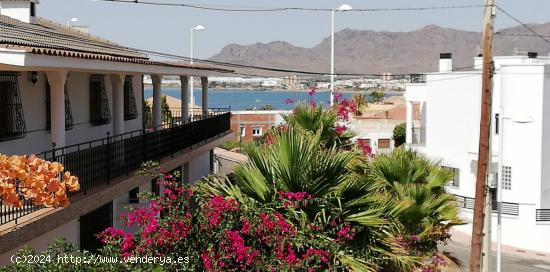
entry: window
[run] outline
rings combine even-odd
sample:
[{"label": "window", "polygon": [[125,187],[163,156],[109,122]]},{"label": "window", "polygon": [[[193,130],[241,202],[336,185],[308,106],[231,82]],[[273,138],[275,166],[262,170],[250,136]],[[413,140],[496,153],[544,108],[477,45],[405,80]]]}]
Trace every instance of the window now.
[{"label": "window", "polygon": [[129,191],[129,203],[139,203],[139,187],[135,187],[135,188]]},{"label": "window", "polygon": [[458,168],[448,167],[443,167],[443,168],[452,172],[453,174],[453,179],[450,185],[454,187],[459,187],[460,183],[460,171]]},{"label": "window", "polygon": [[103,75],[92,75],[90,78],[89,88],[90,102],[90,122],[95,125],[101,125],[110,123],[111,119],[110,112],[109,103],[105,86],[105,79]]},{"label": "window", "polygon": [[[73,128],[74,124],[69,96],[69,94],[67,85],[66,83],[64,88],[65,108],[65,128],[66,130],[70,130]],[[49,84],[47,80],[46,81],[46,89],[45,87],[46,95],[46,127],[48,130],[51,129],[51,89]]]},{"label": "window", "polygon": [[133,87],[133,77],[131,76],[126,76],[124,84],[124,120],[132,120],[137,118],[138,114],[137,106],[134,92]]},{"label": "window", "polygon": [[511,190],[512,180],[512,167],[508,166],[503,166],[502,171],[502,189],[505,190]]},{"label": "window", "polygon": [[389,139],[378,139],[378,148],[381,149],[386,149],[390,148],[391,144],[391,140]]},{"label": "window", "polygon": [[22,105],[18,83],[18,79],[19,73],[11,72],[0,72],[0,141],[4,141],[19,138],[25,137],[26,133],[26,128]]},{"label": "window", "polygon": [[262,127],[254,127],[252,130],[252,135],[255,136],[262,136]]}]

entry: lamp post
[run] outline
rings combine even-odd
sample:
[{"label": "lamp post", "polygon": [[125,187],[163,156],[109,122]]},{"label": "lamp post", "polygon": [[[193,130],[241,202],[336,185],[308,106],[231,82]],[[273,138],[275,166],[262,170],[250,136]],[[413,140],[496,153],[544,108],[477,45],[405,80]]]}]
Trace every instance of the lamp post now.
[{"label": "lamp post", "polygon": [[79,21],[78,18],[74,17],[68,20],[67,21],[67,26],[70,27],[71,27],[71,23],[74,23]]},{"label": "lamp post", "polygon": [[[202,25],[198,25],[196,26],[191,28],[190,31],[190,64],[193,65],[194,61],[193,62],[194,54],[194,31],[198,31],[207,29]],[[190,76],[189,80],[190,88],[189,87],[190,95],[189,95],[191,106],[192,106],[191,115],[191,116],[195,115],[193,110],[195,105],[194,104],[194,83],[193,76]]]},{"label": "lamp post", "polygon": [[504,135],[505,120],[509,120],[515,123],[520,123],[524,124],[533,122],[532,117],[528,116],[520,118],[515,118],[508,116],[504,116],[504,111],[502,107],[500,109],[500,114],[499,118],[500,122],[499,133],[499,151],[498,170],[497,193],[497,258],[497,272],[501,272],[502,256],[501,252],[502,238],[502,189],[503,181],[502,183],[503,175],[503,153],[504,143],[503,139]]},{"label": "lamp post", "polygon": [[342,12],[349,11],[353,9],[350,5],[346,4],[342,5],[336,9],[332,9],[331,12],[331,64],[330,81],[331,79],[330,92],[330,106],[332,107],[334,104],[334,93],[335,89],[334,84],[335,62],[334,58],[335,44],[335,12],[337,11]]}]

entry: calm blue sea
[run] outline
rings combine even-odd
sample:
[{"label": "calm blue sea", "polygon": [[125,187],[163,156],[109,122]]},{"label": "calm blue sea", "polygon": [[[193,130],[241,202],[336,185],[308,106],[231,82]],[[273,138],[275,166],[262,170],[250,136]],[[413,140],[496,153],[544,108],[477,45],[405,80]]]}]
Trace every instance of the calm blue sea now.
[{"label": "calm blue sea", "polygon": [[[289,98],[295,101],[306,101],[313,100],[319,103],[329,104],[329,92],[317,92],[314,96],[310,96],[306,91],[270,91],[248,90],[241,89],[221,90],[211,89],[209,92],[209,107],[227,107],[231,106],[231,110],[243,110],[254,107],[260,107],[264,105],[271,105],[276,109],[293,109],[295,105],[284,103]],[[164,95],[172,96],[177,98],[181,98],[179,87],[163,87],[162,91]],[[194,97],[197,105],[201,105],[201,89],[194,89]],[[144,94],[146,99],[152,97],[152,87],[145,87]],[[352,93],[344,93],[343,97],[350,100]]]}]

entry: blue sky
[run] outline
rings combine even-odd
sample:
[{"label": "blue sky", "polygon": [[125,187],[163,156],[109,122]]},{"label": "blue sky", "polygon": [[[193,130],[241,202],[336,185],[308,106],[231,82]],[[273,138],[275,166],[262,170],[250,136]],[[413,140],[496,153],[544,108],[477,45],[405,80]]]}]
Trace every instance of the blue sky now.
[{"label": "blue sky", "polygon": [[[198,24],[206,26],[208,30],[200,32],[196,35],[195,57],[207,58],[218,52],[224,46],[231,43],[245,44],[283,40],[302,47],[312,47],[330,34],[330,14],[326,12],[314,12],[292,11],[265,13],[230,13],[199,10],[180,7],[166,7],[83,0],[41,0],[37,9],[38,15],[62,23],[73,17],[79,18],[79,24],[90,26],[91,33],[128,46],[189,56],[189,28]],[[410,31],[431,24],[467,30],[482,31],[482,10],[478,8],[469,9],[403,12],[382,12],[338,13],[336,20],[336,29],[350,28],[364,30],[368,29],[380,31]],[[387,8],[421,6],[462,5],[472,5],[483,4],[484,0],[351,0],[347,1],[311,0],[296,1],[288,0],[269,1],[261,0],[235,0],[231,1],[213,0],[159,0],[159,2],[175,2],[204,5],[227,6],[334,8],[346,2],[355,8]],[[550,0],[497,0],[497,4],[524,21],[534,23],[550,22]],[[497,16],[497,28],[517,25],[503,14]]]}]

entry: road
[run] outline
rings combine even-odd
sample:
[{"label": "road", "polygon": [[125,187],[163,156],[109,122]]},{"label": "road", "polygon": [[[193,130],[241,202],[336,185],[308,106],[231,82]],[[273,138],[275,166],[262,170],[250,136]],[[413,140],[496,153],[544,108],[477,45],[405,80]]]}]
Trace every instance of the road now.
[{"label": "road", "polygon": [[[518,256],[507,253],[502,253],[502,272],[550,272],[550,262],[546,262],[541,260],[533,259],[528,259],[522,256]],[[464,266],[463,270],[452,270],[447,272],[467,271],[469,261],[470,253],[470,247],[471,246],[454,242],[450,242],[449,244],[440,248],[444,251],[452,252],[452,255],[458,258],[463,262]],[[496,254],[497,253],[493,252],[493,264],[492,271],[496,271]]]}]

